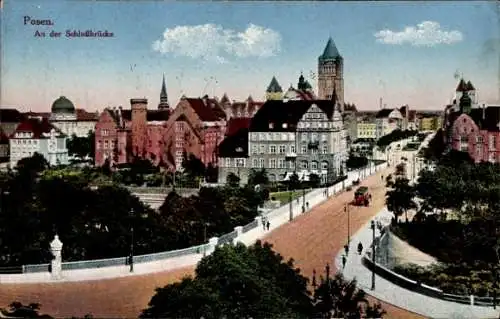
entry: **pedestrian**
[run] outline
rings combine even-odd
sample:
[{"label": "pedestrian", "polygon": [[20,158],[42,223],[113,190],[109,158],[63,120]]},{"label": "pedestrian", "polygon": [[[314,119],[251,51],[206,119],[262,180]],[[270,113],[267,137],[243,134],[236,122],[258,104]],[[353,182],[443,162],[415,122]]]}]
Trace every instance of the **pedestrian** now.
[{"label": "pedestrian", "polygon": [[296,200],[298,205],[300,202],[298,197]]},{"label": "pedestrian", "polygon": [[363,246],[361,242],[359,242],[358,247],[358,253],[360,256],[363,250]]},{"label": "pedestrian", "polygon": [[344,247],[346,255],[348,255],[349,250],[349,246],[347,243]]},{"label": "pedestrian", "polygon": [[309,202],[306,202],[306,209],[309,210]]},{"label": "pedestrian", "polygon": [[381,175],[381,179],[383,182],[384,176],[384,175]]},{"label": "pedestrian", "polygon": [[271,222],[267,221],[266,225],[267,227],[268,232],[270,228],[270,223]]},{"label": "pedestrian", "polygon": [[344,269],[347,261],[347,259],[345,255],[342,255],[342,261],[343,267]]},{"label": "pedestrian", "polygon": [[262,223],[264,232],[266,229],[266,218],[264,217]]}]

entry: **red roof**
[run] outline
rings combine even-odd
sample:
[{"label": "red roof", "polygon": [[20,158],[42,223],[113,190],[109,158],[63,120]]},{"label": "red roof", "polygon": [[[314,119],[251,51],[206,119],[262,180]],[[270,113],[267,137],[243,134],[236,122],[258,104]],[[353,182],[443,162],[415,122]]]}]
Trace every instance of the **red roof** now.
[{"label": "red roof", "polygon": [[226,115],[215,99],[211,99],[193,98],[184,98],[190,105],[195,112],[199,117],[201,121],[208,122],[213,122],[225,119]]},{"label": "red roof", "polygon": [[232,136],[239,132],[240,130],[249,128],[251,120],[251,118],[242,117],[240,118],[232,118],[228,121],[227,126],[226,132],[226,136]]},{"label": "red roof", "polygon": [[59,133],[61,133],[61,131],[49,123],[48,119],[44,118],[41,122],[39,119],[34,118],[30,118],[23,121],[18,125],[16,129],[12,135],[13,135],[17,132],[28,132],[33,133],[33,138],[37,139],[42,137],[42,133],[50,133],[51,130],[54,129]]},{"label": "red roof", "polygon": [[48,118],[46,119],[50,118],[51,114],[52,113],[42,112],[30,112],[23,113],[23,115],[29,118],[31,117],[32,119],[33,117]]},{"label": "red roof", "polygon": [[76,115],[77,121],[98,121],[99,116],[98,115],[97,113],[91,112],[87,112],[86,110],[82,109],[76,109]]}]

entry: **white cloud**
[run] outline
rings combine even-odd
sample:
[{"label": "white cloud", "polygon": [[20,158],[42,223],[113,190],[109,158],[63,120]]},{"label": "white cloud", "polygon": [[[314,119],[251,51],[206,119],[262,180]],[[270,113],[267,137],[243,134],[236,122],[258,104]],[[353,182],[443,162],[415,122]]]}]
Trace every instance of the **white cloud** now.
[{"label": "white cloud", "polygon": [[201,59],[210,60],[220,63],[225,63],[229,55],[240,57],[268,57],[276,55],[280,50],[281,36],[279,33],[271,29],[251,24],[241,33],[231,29],[225,29],[221,26],[213,24],[203,24],[205,25],[185,26],[177,26],[173,28],[167,28],[164,32],[162,38],[153,42],[152,46],[153,50],[165,54],[169,53],[178,56],[184,56]]},{"label": "white cloud", "polygon": [[409,44],[413,46],[433,46],[439,44],[450,44],[462,41],[463,39],[463,35],[460,31],[454,30],[448,31],[442,30],[440,25],[438,22],[430,21],[425,21],[415,26],[408,26],[402,31],[394,31],[387,29],[379,31],[374,34],[378,42],[389,44]]}]

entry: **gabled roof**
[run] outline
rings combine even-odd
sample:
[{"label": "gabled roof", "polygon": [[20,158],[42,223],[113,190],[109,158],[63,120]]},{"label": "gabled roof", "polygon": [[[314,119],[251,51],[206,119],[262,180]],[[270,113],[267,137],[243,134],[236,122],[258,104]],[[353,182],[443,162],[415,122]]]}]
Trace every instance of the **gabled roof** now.
[{"label": "gabled roof", "polygon": [[54,126],[45,118],[41,120],[34,118],[24,119],[18,126],[12,135],[13,136],[18,132],[26,132],[33,133],[33,138],[37,139],[44,138],[42,134],[45,133],[49,133],[53,128],[57,133],[62,134],[60,130]]},{"label": "gabled roof", "polygon": [[[315,103],[321,110],[325,112],[329,119],[332,118],[334,110],[334,104],[329,100],[291,100],[286,102],[281,100],[270,100],[265,103],[254,116],[250,124],[249,131],[257,132],[278,131],[295,131],[298,123],[302,117],[309,109]],[[272,128],[269,127],[272,122]],[[285,127],[282,126],[286,123]]]},{"label": "gabled roof", "polygon": [[273,77],[266,91],[266,92],[271,93],[283,92],[282,88],[279,84],[274,75]]},{"label": "gabled roof", "polygon": [[0,107],[0,123],[17,123],[21,122],[23,118],[23,114],[18,111],[17,109],[11,108]]},{"label": "gabled roof", "polygon": [[376,118],[384,118],[388,117],[390,113],[394,111],[394,109],[382,109],[376,114]]},{"label": "gabled roof", "polygon": [[220,104],[232,103],[231,102],[229,98],[226,93],[224,93],[220,101]]},{"label": "gabled roof", "polygon": [[466,85],[467,86],[467,90],[470,91],[476,90],[474,89],[476,88],[472,85],[471,81],[468,81]]},{"label": "gabled roof", "polygon": [[340,55],[336,46],[332,38],[330,36],[326,45],[322,55],[318,58],[321,60],[322,58],[323,60],[328,59],[334,59],[340,57]]},{"label": "gabled roof", "polygon": [[[166,121],[168,120],[170,115],[170,111],[166,109],[162,109],[158,110],[147,110],[147,121]],[[107,111],[112,117],[117,125],[119,124],[119,114],[120,110],[118,109],[114,109],[106,108],[105,111]],[[132,111],[129,109],[121,109],[121,114],[124,121],[131,121],[132,117]]]},{"label": "gabled roof", "polygon": [[355,105],[353,104],[348,103],[344,105],[344,111],[357,112],[357,109]]},{"label": "gabled roof", "polygon": [[468,90],[467,85],[463,78],[462,78],[458,84],[456,90],[456,92],[466,92]]},{"label": "gabled roof", "polygon": [[218,148],[218,157],[225,158],[241,158],[248,157],[248,129],[241,129],[233,135],[226,137],[220,144]]},{"label": "gabled roof", "polygon": [[201,121],[206,122],[214,122],[222,120],[226,118],[226,114],[219,104],[215,99],[211,99],[205,96],[204,98],[184,98],[190,105],[193,110],[197,114]]},{"label": "gabled roof", "polygon": [[234,135],[238,132],[243,129],[246,129],[248,132],[249,125],[250,127],[251,118],[243,117],[239,118],[232,118],[228,121],[227,126],[226,132],[226,136],[230,136]]},{"label": "gabled roof", "polygon": [[9,144],[9,138],[2,129],[0,126],[0,144]]}]

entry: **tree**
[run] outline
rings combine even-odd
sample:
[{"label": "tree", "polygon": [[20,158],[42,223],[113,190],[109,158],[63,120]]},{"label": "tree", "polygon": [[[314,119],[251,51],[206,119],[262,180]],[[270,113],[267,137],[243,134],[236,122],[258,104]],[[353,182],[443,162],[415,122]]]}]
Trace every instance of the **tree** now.
[{"label": "tree", "polygon": [[407,166],[406,168],[406,163],[399,163],[396,167],[395,175],[399,177],[403,177],[406,176],[406,172]]},{"label": "tree", "polygon": [[38,318],[51,319],[54,317],[45,314],[43,315],[39,314],[40,304],[36,303],[31,303],[27,305],[24,305],[20,302],[15,301],[10,304],[8,310],[0,309],[0,313],[4,316],[10,318]]},{"label": "tree", "polygon": [[355,169],[363,167],[367,165],[368,165],[368,158],[366,157],[359,156],[355,156],[352,151],[349,154],[349,156],[346,162],[346,167],[350,168],[351,169]]},{"label": "tree", "polygon": [[259,170],[252,169],[249,174],[248,180],[248,184],[253,186],[258,185],[265,185],[269,184],[269,179],[266,170],[263,168]]},{"label": "tree", "polygon": [[355,279],[351,281],[346,281],[340,273],[336,274],[334,278],[330,278],[328,265],[326,271],[326,278],[322,278],[321,283],[315,290],[314,295],[314,318],[361,318],[364,312],[368,318],[382,318],[385,313],[380,304],[370,305],[366,298],[366,293],[362,290],[357,288],[357,282]]},{"label": "tree", "polygon": [[440,159],[445,150],[446,146],[445,144],[443,130],[439,129],[435,134],[433,138],[429,141],[428,146],[420,151],[420,155],[422,155],[426,160],[431,161],[436,161]]},{"label": "tree", "polygon": [[270,244],[262,244],[259,240],[254,246],[246,247],[244,245],[217,247],[214,253],[202,259],[195,270],[195,278],[185,278],[179,283],[172,284],[157,289],[148,306],[141,314],[142,318],[248,318],[269,318],[286,317],[294,318],[310,316],[312,308],[310,297],[307,287],[307,279],[301,275],[299,270],[294,268],[293,260],[285,262],[282,256],[274,252]]},{"label": "tree", "polygon": [[229,173],[227,176],[227,185],[231,187],[238,187],[240,182],[240,177],[233,173]]},{"label": "tree", "polygon": [[309,182],[311,186],[311,187],[315,188],[319,187],[321,183],[321,179],[319,175],[315,174],[310,174],[309,177]]},{"label": "tree", "polygon": [[407,213],[409,209],[418,208],[414,200],[415,196],[415,189],[409,184],[409,180],[405,178],[396,178],[391,190],[386,191],[386,203],[388,210],[393,212],[395,216],[396,220],[404,213],[406,216],[406,223],[408,220]]},{"label": "tree", "polygon": [[189,153],[191,154],[184,153],[183,157],[182,166],[183,167],[185,172],[192,177],[203,177],[205,174],[206,170],[205,166],[202,161],[193,154]]},{"label": "tree", "polygon": [[[95,140],[95,136],[94,132],[89,132],[88,136],[83,137],[79,137],[74,134],[67,140],[67,144],[68,154],[80,158],[84,158],[88,156],[92,158],[94,157],[94,152],[93,152]],[[117,145],[117,143],[114,144]]]},{"label": "tree", "polygon": [[33,156],[24,158],[18,161],[16,168],[17,171],[22,172],[39,173],[48,168],[49,168],[49,164],[45,157],[39,153],[35,152]]},{"label": "tree", "polygon": [[288,182],[289,188],[290,190],[294,190],[299,188],[301,183],[299,179],[299,177],[295,171],[290,177]]}]

